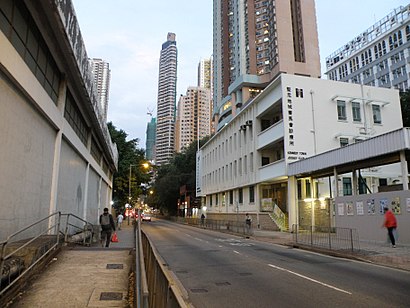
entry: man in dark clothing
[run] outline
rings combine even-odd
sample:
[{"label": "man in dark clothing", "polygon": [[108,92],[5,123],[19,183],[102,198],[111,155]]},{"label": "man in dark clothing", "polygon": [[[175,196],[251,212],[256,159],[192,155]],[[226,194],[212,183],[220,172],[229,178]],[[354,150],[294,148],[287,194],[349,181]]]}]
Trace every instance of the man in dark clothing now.
[{"label": "man in dark clothing", "polygon": [[102,229],[101,234],[101,242],[103,247],[104,245],[104,240],[105,242],[105,247],[109,247],[109,246],[111,239],[111,235],[114,230],[115,232],[115,224],[112,215],[108,213],[108,208],[104,208],[103,214],[100,217],[99,221]]}]

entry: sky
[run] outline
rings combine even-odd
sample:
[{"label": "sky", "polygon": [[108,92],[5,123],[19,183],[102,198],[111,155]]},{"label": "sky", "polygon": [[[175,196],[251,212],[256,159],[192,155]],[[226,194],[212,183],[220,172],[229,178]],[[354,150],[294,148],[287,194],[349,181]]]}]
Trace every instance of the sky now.
[{"label": "sky", "polygon": [[[108,113],[108,120],[128,134],[128,139],[139,139],[138,148],[145,148],[146,132],[147,123],[151,120],[150,111],[156,116],[156,107],[160,50],[162,45],[166,40],[168,31],[176,34],[178,53],[177,82],[177,101],[180,94],[185,95],[188,87],[197,85],[197,69],[200,59],[209,58],[212,53],[212,27],[213,21],[212,0],[159,0],[153,1],[119,0],[72,0],[89,58],[101,58],[109,62],[111,73]],[[322,73],[322,78],[325,78],[325,58],[347,43],[398,7],[408,5],[410,0],[316,0],[316,12]]]}]

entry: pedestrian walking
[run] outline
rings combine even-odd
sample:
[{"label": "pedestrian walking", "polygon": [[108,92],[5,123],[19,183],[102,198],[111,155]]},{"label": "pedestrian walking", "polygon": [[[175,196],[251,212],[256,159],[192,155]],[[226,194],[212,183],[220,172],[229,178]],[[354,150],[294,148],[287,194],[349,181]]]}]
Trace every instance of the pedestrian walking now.
[{"label": "pedestrian walking", "polygon": [[388,232],[388,235],[391,242],[393,248],[395,248],[396,247],[394,233],[397,227],[397,221],[395,216],[391,210],[389,208],[385,207],[384,210],[384,221],[383,226],[387,228]]},{"label": "pedestrian walking", "polygon": [[117,222],[118,230],[121,230],[122,223],[124,218],[124,216],[120,213],[117,217]]},{"label": "pedestrian walking", "polygon": [[105,241],[105,247],[109,247],[111,239],[112,232],[115,231],[115,225],[114,220],[112,216],[108,211],[108,208],[104,208],[103,212],[104,213],[100,215],[99,223],[100,221],[101,229],[101,243],[103,247]]},{"label": "pedestrian walking", "polygon": [[246,212],[245,219],[246,233],[247,235],[251,235],[252,229],[252,217],[247,213]]},{"label": "pedestrian walking", "polygon": [[204,227],[205,223],[205,216],[202,212],[201,219],[201,227]]}]

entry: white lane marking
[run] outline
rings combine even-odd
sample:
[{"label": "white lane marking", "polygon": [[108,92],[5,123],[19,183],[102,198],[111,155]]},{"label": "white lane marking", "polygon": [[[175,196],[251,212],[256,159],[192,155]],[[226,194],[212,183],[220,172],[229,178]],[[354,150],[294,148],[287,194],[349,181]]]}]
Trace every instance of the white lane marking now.
[{"label": "white lane marking", "polygon": [[274,265],[270,264],[268,264],[269,266],[279,270],[287,272],[297,276],[319,284],[335,290],[341,292],[351,295],[352,293],[347,291],[333,286],[319,281],[306,276],[300,274]]},{"label": "white lane marking", "polygon": [[202,239],[194,237],[196,238],[193,238],[199,241],[204,241]]},{"label": "white lane marking", "polygon": [[234,253],[241,254],[241,253],[235,250],[233,250]]}]

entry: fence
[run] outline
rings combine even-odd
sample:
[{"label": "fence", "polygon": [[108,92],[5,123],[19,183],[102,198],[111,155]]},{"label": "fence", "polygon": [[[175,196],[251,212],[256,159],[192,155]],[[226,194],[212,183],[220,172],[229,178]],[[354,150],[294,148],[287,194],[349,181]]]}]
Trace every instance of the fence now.
[{"label": "fence", "polygon": [[173,217],[170,219],[176,222],[204,228],[214,230],[221,232],[234,233],[242,235],[247,235],[252,234],[252,228],[248,227],[243,221],[231,220],[218,220],[206,219],[202,222],[200,218],[178,217]]},{"label": "fence", "polygon": [[357,229],[346,228],[332,227],[304,226],[295,225],[292,226],[293,240],[295,243],[308,246],[333,250],[356,252],[360,251],[359,237]]}]

